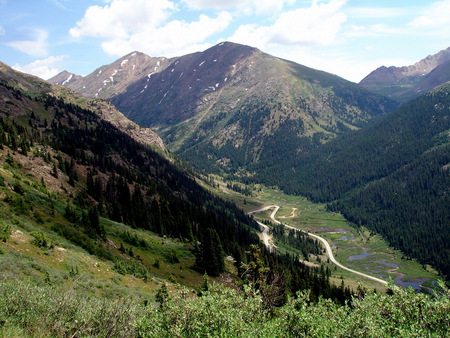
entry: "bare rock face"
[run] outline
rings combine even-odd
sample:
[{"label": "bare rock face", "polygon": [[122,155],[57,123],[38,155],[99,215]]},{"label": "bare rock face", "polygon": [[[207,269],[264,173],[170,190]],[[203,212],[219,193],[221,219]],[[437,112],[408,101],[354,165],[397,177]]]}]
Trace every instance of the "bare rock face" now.
[{"label": "bare rock face", "polygon": [[108,101],[96,99],[92,99],[88,103],[91,109],[99,115],[103,119],[109,122],[120,130],[126,133],[140,143],[157,147],[163,151],[167,151],[163,141],[156,133],[149,128],[142,127],[127,118],[110,103]]},{"label": "bare rock face", "polygon": [[441,76],[450,73],[447,69],[450,67],[450,47],[434,55],[430,55],[423,59],[412,65],[400,67],[388,67],[382,66],[372,72],[361,81],[360,84],[374,92],[396,98],[401,101],[405,101],[416,96],[424,93],[450,80],[450,76]]}]

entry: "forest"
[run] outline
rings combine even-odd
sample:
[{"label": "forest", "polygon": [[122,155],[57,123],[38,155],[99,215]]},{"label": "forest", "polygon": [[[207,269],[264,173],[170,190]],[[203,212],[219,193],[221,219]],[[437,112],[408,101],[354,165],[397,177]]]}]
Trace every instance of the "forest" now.
[{"label": "forest", "polygon": [[250,167],[248,171],[258,173],[251,178],[243,178],[247,182],[261,181],[269,185],[278,186],[288,194],[303,195],[316,202],[327,202],[330,210],[342,212],[346,218],[358,225],[363,225],[383,235],[393,247],[400,249],[405,253],[405,257],[417,259],[424,264],[432,264],[445,276],[450,276],[450,229],[447,224],[450,217],[450,197],[448,193],[450,153],[449,131],[450,127],[450,99],[447,86],[407,103],[368,127],[355,132],[347,133],[325,144],[308,151],[300,152],[289,160],[282,162],[262,161]]}]

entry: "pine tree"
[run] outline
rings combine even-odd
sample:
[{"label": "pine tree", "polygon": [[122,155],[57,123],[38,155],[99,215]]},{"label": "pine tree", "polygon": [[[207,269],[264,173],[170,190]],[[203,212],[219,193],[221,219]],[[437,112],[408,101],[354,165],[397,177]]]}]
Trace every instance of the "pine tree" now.
[{"label": "pine tree", "polygon": [[218,234],[216,230],[211,228],[206,228],[203,233],[202,239],[196,259],[196,265],[201,268],[209,275],[213,276],[217,276],[224,271],[225,267],[224,260],[224,254],[220,240]]}]

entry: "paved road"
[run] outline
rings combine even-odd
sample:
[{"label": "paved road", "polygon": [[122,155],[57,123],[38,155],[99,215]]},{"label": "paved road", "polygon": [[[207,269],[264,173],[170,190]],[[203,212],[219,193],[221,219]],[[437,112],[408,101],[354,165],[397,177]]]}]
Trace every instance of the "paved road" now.
[{"label": "paved road", "polygon": [[[327,241],[323,238],[315,234],[305,232],[308,234],[308,235],[317,239],[323,243],[326,249],[328,255],[330,259],[334,264],[343,269],[353,273],[359,275],[386,285],[388,284],[387,281],[363,273],[349,268],[343,265],[336,260],[333,254],[331,247]],[[274,208],[274,209],[270,216],[271,220],[277,224],[282,224],[277,220],[276,220],[275,216],[278,211],[280,207],[276,205],[271,205],[248,213],[249,215],[265,211]],[[264,227],[263,236],[266,231],[266,237],[264,237],[264,241],[267,247],[268,245],[268,238],[266,243],[267,233],[267,227],[261,223],[257,222]],[[288,225],[284,224],[285,227],[299,231],[303,231]],[[270,251],[272,248],[270,245]]]}]

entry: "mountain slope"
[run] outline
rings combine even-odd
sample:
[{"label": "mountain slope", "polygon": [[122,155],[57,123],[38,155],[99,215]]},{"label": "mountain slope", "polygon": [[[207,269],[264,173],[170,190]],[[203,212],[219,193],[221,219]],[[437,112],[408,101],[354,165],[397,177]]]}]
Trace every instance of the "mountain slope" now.
[{"label": "mountain slope", "polygon": [[[61,279],[61,272],[53,274],[54,264],[59,269],[69,269],[68,284],[78,278],[77,263],[89,255],[94,256],[85,272],[121,285],[122,277],[145,290],[152,287],[163,279],[174,287],[177,281],[191,288],[197,287],[201,274],[206,273],[228,283],[243,279],[241,264],[248,264],[253,256],[248,249],[258,251],[258,262],[265,262],[270,268],[266,270],[267,284],[276,278],[276,292],[270,295],[272,304],[283,304],[288,293],[318,285],[311,292],[312,297],[326,296],[344,302],[350,295],[350,290],[331,284],[328,276],[299,262],[293,256],[270,253],[261,243],[255,231],[260,229],[258,223],[232,203],[218,197],[198,182],[205,178],[178,158],[140,141],[103,117],[104,113],[98,113],[105,101],[87,99],[63,87],[51,85],[35,77],[16,72],[5,65],[1,65],[0,74],[0,189],[0,237],[6,244],[1,243],[0,252],[0,270],[18,280],[29,278],[36,283]],[[40,251],[45,250],[50,258],[38,257]],[[11,267],[10,261],[21,262],[18,268]],[[37,267],[29,269],[27,263],[36,261]],[[109,283],[95,280],[101,285]],[[151,286],[146,283],[151,279]]]},{"label": "mountain slope", "polygon": [[413,65],[400,67],[381,67],[372,72],[361,81],[360,85],[376,93],[397,99],[403,103],[410,99],[418,96],[450,80],[450,47],[434,55],[431,55],[419,61]]},{"label": "mountain slope", "polygon": [[[8,86],[2,88],[4,98],[0,105],[1,108],[13,117],[17,115],[23,115],[25,111],[32,109],[28,105],[32,107],[36,105],[31,99],[44,95],[51,95],[58,99],[63,99],[67,102],[79,105],[85,109],[89,108],[104,120],[109,122],[122,131],[127,133],[137,141],[146,145],[153,146],[162,150],[166,151],[165,145],[160,137],[150,129],[141,127],[128,119],[112,105],[108,102],[100,99],[87,100],[79,95],[74,95],[74,93],[58,86],[52,86],[45,82],[25,74],[15,71],[5,64],[0,62],[0,80]],[[25,100],[26,104],[14,104],[7,98],[12,90],[23,90],[26,95],[23,100]]]},{"label": "mountain slope", "polygon": [[[161,235],[189,240],[200,239],[205,231],[216,231],[223,243],[214,243],[230,254],[242,243],[243,247],[260,242],[248,227],[258,226],[233,205],[212,195],[195,182],[191,172],[178,160],[165,158],[147,144],[138,141],[96,113],[97,106],[92,106],[92,102],[61,87],[55,87],[34,77],[16,72],[3,64],[0,71],[0,90],[3,98],[0,104],[0,140],[6,154],[1,163],[6,167],[17,166],[20,170],[20,176],[26,176],[39,185],[47,186],[64,197],[66,205],[66,217],[70,222],[62,223],[52,230],[101,258],[111,259],[110,246],[114,246],[107,239],[107,232],[95,219],[96,214],[132,227],[149,230]],[[16,194],[6,203],[9,208],[17,203],[25,203],[25,207],[18,210],[28,217],[28,201],[37,193],[21,189],[21,194]],[[211,266],[199,266],[209,272]],[[223,257],[217,256],[218,261],[223,263]],[[81,101],[79,105],[70,102]],[[135,264],[142,266],[138,259]],[[18,165],[19,160],[24,164]]]},{"label": "mountain slope", "polygon": [[447,224],[450,217],[449,174],[450,152],[450,82],[438,88],[438,89],[405,104],[373,125],[355,132],[346,134],[310,152],[280,163],[275,161],[273,165],[265,168],[257,167],[250,169],[261,174],[256,177],[269,185],[277,185],[289,193],[307,195],[313,200],[330,202],[336,200],[332,207],[343,212],[346,217],[357,224],[364,225],[385,236],[394,247],[402,249],[405,254],[419,259],[423,263],[431,263],[445,275],[450,276],[450,229]]},{"label": "mountain slope", "polygon": [[140,124],[154,128],[162,136],[169,148],[198,166],[212,170],[232,171],[259,160],[263,152],[277,153],[279,149],[274,149],[269,145],[275,142],[276,135],[283,135],[286,139],[286,156],[291,156],[293,152],[325,142],[339,134],[365,125],[374,118],[392,110],[395,105],[392,101],[370,93],[359,86],[332,75],[273,57],[251,47],[225,42],[200,53],[191,54],[174,59],[170,65],[150,78],[143,78],[128,87],[126,91],[110,99],[126,116]]}]

